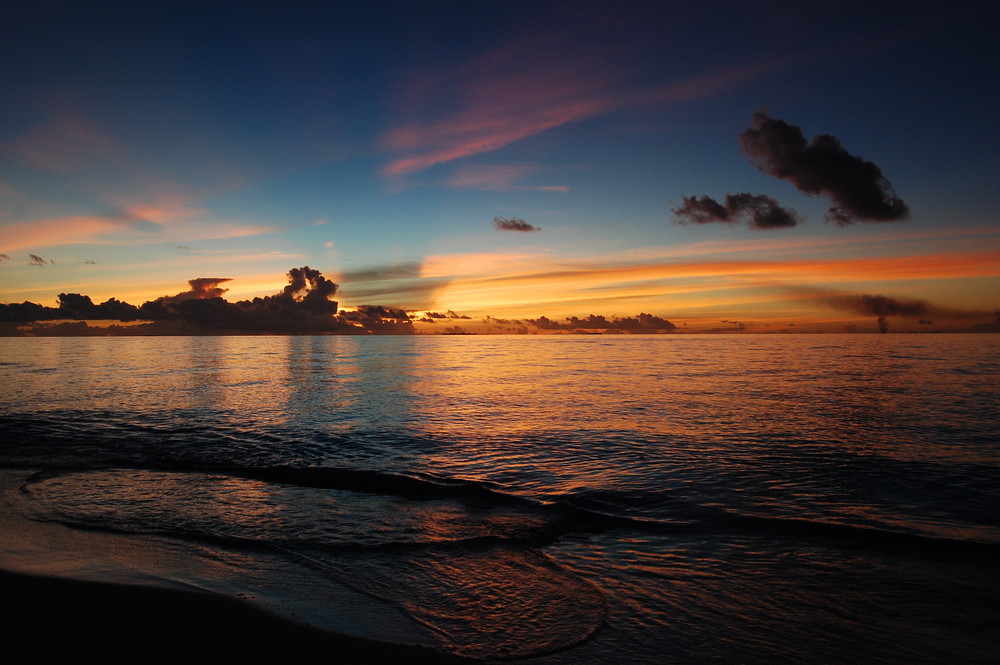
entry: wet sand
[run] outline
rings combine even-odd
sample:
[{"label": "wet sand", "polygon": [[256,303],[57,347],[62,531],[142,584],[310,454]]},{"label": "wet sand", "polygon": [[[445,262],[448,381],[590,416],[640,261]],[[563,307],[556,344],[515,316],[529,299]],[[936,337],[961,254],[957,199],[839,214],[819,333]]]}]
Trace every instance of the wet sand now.
[{"label": "wet sand", "polygon": [[254,608],[235,599],[205,593],[43,577],[0,571],[0,589],[4,662],[13,664],[84,662],[91,659],[101,663],[172,662],[317,663],[407,662],[412,664],[467,663],[471,661],[436,653],[424,648],[393,645],[321,631]]}]

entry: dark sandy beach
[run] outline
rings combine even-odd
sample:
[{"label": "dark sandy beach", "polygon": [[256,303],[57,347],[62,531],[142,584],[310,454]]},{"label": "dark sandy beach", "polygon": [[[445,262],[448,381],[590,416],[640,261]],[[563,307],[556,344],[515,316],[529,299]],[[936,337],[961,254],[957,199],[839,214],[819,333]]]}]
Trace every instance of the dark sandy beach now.
[{"label": "dark sandy beach", "polygon": [[4,662],[13,664],[82,662],[90,660],[103,663],[170,662],[319,663],[403,662],[417,664],[473,662],[416,647],[396,646],[325,632],[268,614],[235,600],[203,593],[69,580],[0,571],[0,589]]}]

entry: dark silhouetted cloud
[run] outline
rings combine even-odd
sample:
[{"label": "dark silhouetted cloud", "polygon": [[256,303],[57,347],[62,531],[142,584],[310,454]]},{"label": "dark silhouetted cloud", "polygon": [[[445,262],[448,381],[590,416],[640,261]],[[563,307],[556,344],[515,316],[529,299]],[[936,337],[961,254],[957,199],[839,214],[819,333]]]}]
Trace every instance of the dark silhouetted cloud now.
[{"label": "dark silhouetted cloud", "polygon": [[140,309],[128,303],[112,298],[98,305],[94,304],[89,296],[72,293],[60,293],[58,297],[59,303],[58,309],[62,314],[62,318],[81,320],[101,320],[133,321],[141,318]]},{"label": "dark silhouetted cloud", "polygon": [[[229,278],[198,278],[189,281],[190,289],[174,296],[164,296],[137,307],[113,298],[96,306],[88,296],[72,293],[59,293],[59,308],[47,307],[27,302],[20,304],[0,304],[0,323],[19,323],[73,319],[78,322],[31,328],[30,334],[57,335],[127,334],[132,335],[262,333],[295,334],[412,334],[412,322],[405,310],[377,305],[366,305],[338,313],[339,303],[333,300],[339,285],[324,277],[320,271],[306,267],[292,269],[287,273],[288,285],[274,295],[230,303],[221,296],[228,290],[219,286]],[[131,326],[87,327],[85,320],[145,321]]]},{"label": "dark silhouetted cloud", "polygon": [[421,273],[422,265],[419,261],[410,261],[365,269],[346,271],[339,274],[341,280],[353,282],[366,282],[398,279],[419,278]]},{"label": "dark silhouetted cloud", "polygon": [[39,256],[33,254],[29,254],[29,258],[28,265],[39,266],[44,266],[49,264],[51,262],[46,260]]},{"label": "dark silhouetted cloud", "polygon": [[834,205],[827,211],[826,220],[842,227],[858,222],[885,222],[905,220],[910,216],[908,206],[897,196],[890,182],[875,164],[847,152],[836,137],[829,135],[817,135],[808,144],[801,129],[782,120],[770,117],[764,108],[753,114],[752,126],[740,134],[742,149],[761,171],[789,182],[802,192],[810,196],[821,195],[829,197]]},{"label": "dark silhouetted cloud", "polygon": [[953,320],[972,320],[988,318],[993,314],[986,311],[957,309],[936,305],[924,300],[916,299],[902,299],[881,295],[859,294],[839,294],[819,295],[818,302],[835,309],[875,317],[881,333],[889,330],[888,317],[904,317],[918,319],[920,324],[931,325],[928,317],[932,316]]},{"label": "dark silhouetted cloud", "polygon": [[340,316],[345,320],[356,323],[372,333],[383,334],[414,334],[412,322],[409,316],[404,310],[378,305],[361,305],[350,311],[341,312]]},{"label": "dark silhouetted cloud", "polygon": [[0,254],[0,261],[7,260],[9,260],[11,257],[9,255],[5,254]]},{"label": "dark silhouetted cloud", "polygon": [[226,288],[221,288],[219,285],[225,282],[231,281],[231,278],[212,278],[197,278],[188,281],[190,289],[173,296],[161,298],[161,300],[172,302],[179,302],[191,299],[204,299],[217,297],[221,297],[229,290]]},{"label": "dark silhouetted cloud", "polygon": [[645,313],[641,313],[634,317],[608,319],[605,315],[590,315],[584,318],[573,316],[565,318],[565,322],[554,321],[544,316],[534,319],[526,319],[527,322],[543,330],[597,330],[636,333],[665,332],[673,332],[676,328],[675,324],[660,317]]},{"label": "dark silhouetted cloud", "polygon": [[346,284],[342,297],[349,302],[370,302],[385,303],[415,309],[421,309],[428,306],[435,300],[434,294],[448,284],[451,279],[445,278],[431,278],[423,277],[423,264],[417,260],[340,272],[339,279]]},{"label": "dark silhouetted cloud", "polygon": [[531,232],[541,231],[541,228],[533,225],[520,218],[514,218],[494,217],[493,221],[493,225],[497,230],[504,231]]},{"label": "dark silhouetted cloud", "polygon": [[671,209],[680,224],[701,224],[717,222],[728,223],[746,223],[752,228],[762,230],[793,227],[802,221],[801,215],[792,209],[782,207],[775,199],[766,195],[755,195],[747,193],[726,194],[724,205],[709,196],[694,196],[682,197],[682,205]]}]

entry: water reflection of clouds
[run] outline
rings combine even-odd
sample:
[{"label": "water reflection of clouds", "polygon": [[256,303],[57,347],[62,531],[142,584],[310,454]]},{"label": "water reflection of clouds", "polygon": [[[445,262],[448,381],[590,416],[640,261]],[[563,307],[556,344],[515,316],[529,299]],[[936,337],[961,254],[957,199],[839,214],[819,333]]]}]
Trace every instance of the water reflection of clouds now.
[{"label": "water reflection of clouds", "polygon": [[413,395],[406,387],[412,379],[412,364],[415,353],[408,350],[413,338],[396,336],[373,337],[335,336],[288,337],[286,373],[283,383],[286,393],[281,401],[288,421],[310,427],[323,426],[339,431],[368,433],[385,430],[396,431],[408,425],[414,416]]}]

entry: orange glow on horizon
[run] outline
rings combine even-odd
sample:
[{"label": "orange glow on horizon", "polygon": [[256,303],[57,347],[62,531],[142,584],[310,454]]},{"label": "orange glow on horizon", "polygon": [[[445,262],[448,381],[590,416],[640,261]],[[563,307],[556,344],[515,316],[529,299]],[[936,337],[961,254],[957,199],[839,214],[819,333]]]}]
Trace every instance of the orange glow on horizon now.
[{"label": "orange glow on horizon", "polygon": [[[436,296],[434,309],[519,316],[586,314],[581,308],[598,308],[591,313],[607,313],[609,309],[629,312],[639,306],[663,316],[677,310],[690,311],[723,305],[743,309],[754,303],[798,298],[788,292],[776,297],[773,292],[793,285],[814,284],[817,292],[836,289],[837,285],[879,281],[995,277],[1000,275],[1000,250],[971,253],[947,253],[913,256],[816,260],[684,261],[613,266],[602,268],[554,262],[542,255],[517,254],[503,255],[468,255],[432,257],[425,263],[426,276],[443,277],[452,272],[452,279]],[[496,272],[504,264],[510,269],[506,275]],[[893,289],[883,286],[880,291]]]}]

